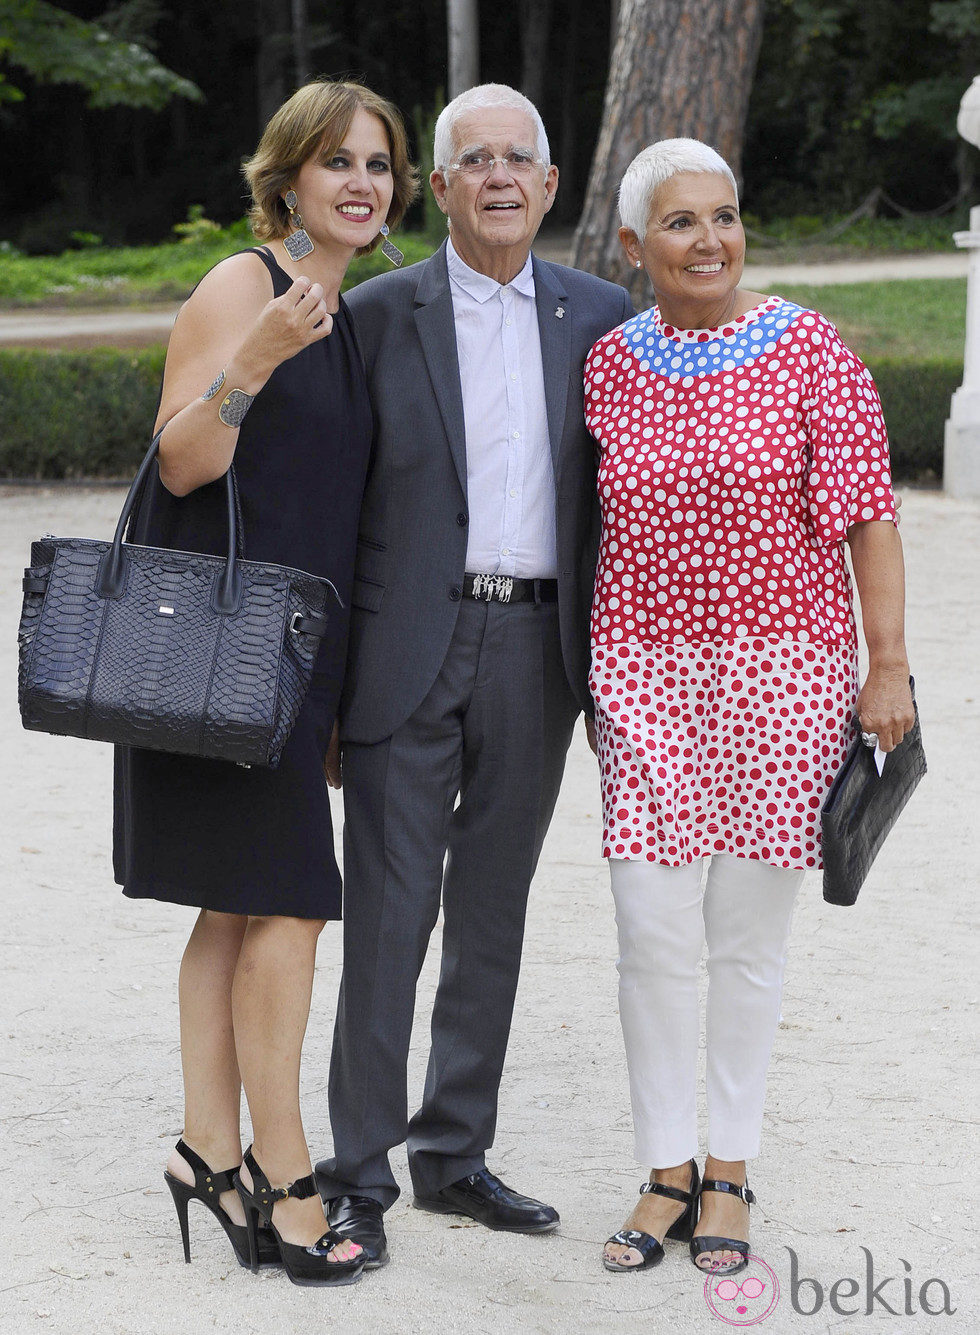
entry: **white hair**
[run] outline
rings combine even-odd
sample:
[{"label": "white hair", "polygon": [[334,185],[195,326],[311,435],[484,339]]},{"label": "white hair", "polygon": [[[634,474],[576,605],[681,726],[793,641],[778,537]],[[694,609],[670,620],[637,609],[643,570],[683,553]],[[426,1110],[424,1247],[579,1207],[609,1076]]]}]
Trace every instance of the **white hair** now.
[{"label": "white hair", "polygon": [[674,138],[660,141],[645,148],[632,160],[623,177],[619,187],[618,204],[622,225],[634,231],[640,239],[645,235],[656,190],[674,175],[682,173],[718,173],[728,180],[738,202],[738,186],[730,167],[716,150],[701,141],[687,138]]},{"label": "white hair", "polygon": [[506,85],[489,83],[473,87],[458,95],[441,112],[435,125],[433,159],[436,170],[445,173],[460,146],[454,143],[454,128],[460,118],[471,111],[495,108],[508,108],[520,111],[529,117],[536,128],[537,142],[536,148],[537,154],[547,166],[551,165],[549,142],[541,116],[534,104],[520,92]]}]

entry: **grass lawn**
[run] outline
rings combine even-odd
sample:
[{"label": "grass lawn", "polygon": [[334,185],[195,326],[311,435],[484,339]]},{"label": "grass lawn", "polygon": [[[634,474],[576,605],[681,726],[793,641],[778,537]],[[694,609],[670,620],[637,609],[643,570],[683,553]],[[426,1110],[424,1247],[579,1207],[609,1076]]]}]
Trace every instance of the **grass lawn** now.
[{"label": "grass lawn", "polygon": [[836,324],[844,339],[865,361],[872,363],[878,358],[919,358],[929,361],[963,357],[965,335],[966,279],[915,279],[884,282],[819,286],[786,285],[778,288],[779,295],[808,308],[816,309]]},{"label": "grass lawn", "polygon": [[[220,259],[255,243],[245,219],[221,228],[206,219],[194,218],[173,228],[183,239],[133,247],[96,246],[66,251],[60,255],[27,256],[0,241],[0,308],[39,307],[117,306],[183,300],[203,274]],[[952,230],[967,226],[966,206],[940,219],[859,218],[836,235],[841,218],[802,217],[768,220],[764,225],[750,213],[744,214],[750,237],[750,261],[771,264],[929,252],[950,251]],[[409,264],[427,257],[445,234],[439,226],[431,235],[400,232],[396,239]],[[354,262],[348,272],[345,288],[387,269],[387,263],[379,253]],[[909,291],[909,301],[918,302],[931,286],[921,282],[918,292]],[[884,317],[881,328],[901,328],[903,322]],[[820,289],[820,300],[827,300],[830,289]],[[823,310],[818,300],[806,296],[805,300]],[[842,329],[851,314],[842,310]],[[851,322],[861,335],[861,319]],[[888,351],[897,352],[902,345],[890,344]]]},{"label": "grass lawn", "polygon": [[[195,241],[178,241],[152,246],[109,248],[98,247],[65,252],[61,255],[32,257],[0,251],[0,308],[130,306],[155,302],[184,300],[206,271],[230,254],[256,244],[244,223]],[[352,262],[344,285],[345,289],[391,267],[379,251]],[[433,245],[418,234],[399,234],[396,242],[405,253],[406,265],[430,255]]]},{"label": "grass lawn", "polygon": [[878,217],[859,218],[841,229],[842,217],[804,217],[761,219],[743,210],[742,219],[746,225],[750,263],[783,264],[880,257],[886,255],[950,251],[952,233],[969,227],[968,209],[965,204],[942,217],[909,219]]},{"label": "grass lawn", "polygon": [[[227,255],[254,243],[245,218],[224,228],[198,216],[172,229],[182,237],[157,244],[128,247],[94,246],[66,251],[60,255],[29,256],[0,241],[0,307],[125,305],[183,300],[205,271]],[[751,262],[777,264],[950,250],[952,231],[968,226],[966,206],[939,219],[858,218],[838,234],[842,218],[807,216],[761,221],[750,213],[743,214],[749,233]],[[405,251],[407,264],[426,257],[445,233],[436,225],[431,239],[419,233],[399,233],[397,244]],[[379,254],[353,263],[345,287],[388,267]]]},{"label": "grass lawn", "polygon": [[[193,239],[143,247],[82,249],[55,256],[30,257],[11,252],[0,254],[0,308],[138,305],[155,301],[182,301],[202,275],[222,258],[253,243],[247,225],[243,222]],[[875,283],[780,287],[780,295],[821,312],[837,324],[845,338],[863,358],[916,356],[931,359],[962,356],[965,324],[966,279],[916,280]],[[345,289],[390,267],[379,252],[353,262],[347,276]],[[418,233],[398,235],[408,264],[427,257],[434,244]]]}]

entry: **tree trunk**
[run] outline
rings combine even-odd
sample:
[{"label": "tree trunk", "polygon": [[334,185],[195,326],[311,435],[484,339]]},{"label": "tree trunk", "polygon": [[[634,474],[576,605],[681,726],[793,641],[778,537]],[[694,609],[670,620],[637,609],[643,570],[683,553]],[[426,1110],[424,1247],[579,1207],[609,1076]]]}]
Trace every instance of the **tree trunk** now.
[{"label": "tree trunk", "polygon": [[522,56],[521,91],[541,112],[545,86],[545,74],[548,58],[548,48],[552,5],[551,0],[521,0],[519,10]]},{"label": "tree trunk", "polygon": [[575,204],[579,179],[575,140],[578,117],[579,84],[576,76],[579,62],[579,40],[581,0],[567,0],[563,7],[562,21],[565,26],[565,42],[562,86],[559,152],[556,154],[552,143],[552,156],[560,165],[560,188],[553,217],[567,227],[574,222]]},{"label": "tree trunk", "polygon": [[647,282],[626,264],[617,236],[616,191],[626,168],[640,149],[664,137],[692,137],[715,146],[738,177],[745,120],[762,30],[764,0],[619,0],[618,34],[612,52],[601,128],[593,160],[585,206],[576,232],[572,258],[573,265],[634,289],[634,299],[648,305]]},{"label": "tree trunk", "polygon": [[257,54],[255,65],[257,116],[259,131],[265,126],[272,115],[285,100],[287,93],[283,56],[286,24],[288,20],[283,7],[283,0],[256,0]]},{"label": "tree trunk", "polygon": [[310,73],[308,46],[308,29],[306,0],[291,0],[291,17],[293,58],[296,87],[301,87],[309,81]]},{"label": "tree trunk", "polygon": [[448,0],[447,9],[448,35],[448,78],[449,100],[479,82],[479,39],[478,0]]}]

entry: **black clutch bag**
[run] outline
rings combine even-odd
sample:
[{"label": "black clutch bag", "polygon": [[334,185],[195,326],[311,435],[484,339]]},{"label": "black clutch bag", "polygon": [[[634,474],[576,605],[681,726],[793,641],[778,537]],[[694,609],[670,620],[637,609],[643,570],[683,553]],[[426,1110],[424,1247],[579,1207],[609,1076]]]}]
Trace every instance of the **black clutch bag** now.
[{"label": "black clutch bag", "polygon": [[915,717],[913,726],[894,750],[887,754],[880,776],[874,758],[874,749],[864,745],[859,736],[854,741],[822,809],[823,897],[826,902],[841,905],[853,905],[880,847],[927,769],[922,743],[918,711],[914,698],[914,683],[911,679]]},{"label": "black clutch bag", "polygon": [[48,536],[32,544],[19,631],[19,705],[26,729],[274,768],[308,690],[320,642],[328,627],[327,602],[341,600],[331,581],[280,565],[243,560],[240,556],[240,517],[232,469],[227,474],[228,551],[226,557],[156,548],[123,542],[127,524],[158,449],[155,437],[127,495],[112,542]]}]

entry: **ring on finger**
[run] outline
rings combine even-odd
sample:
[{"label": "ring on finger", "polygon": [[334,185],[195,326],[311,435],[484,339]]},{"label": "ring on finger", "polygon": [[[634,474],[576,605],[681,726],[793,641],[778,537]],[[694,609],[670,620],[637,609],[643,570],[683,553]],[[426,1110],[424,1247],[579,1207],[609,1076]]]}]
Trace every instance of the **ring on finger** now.
[{"label": "ring on finger", "polygon": [[870,748],[876,748],[879,743],[878,733],[874,732],[869,732],[861,731],[861,740],[864,745]]}]

